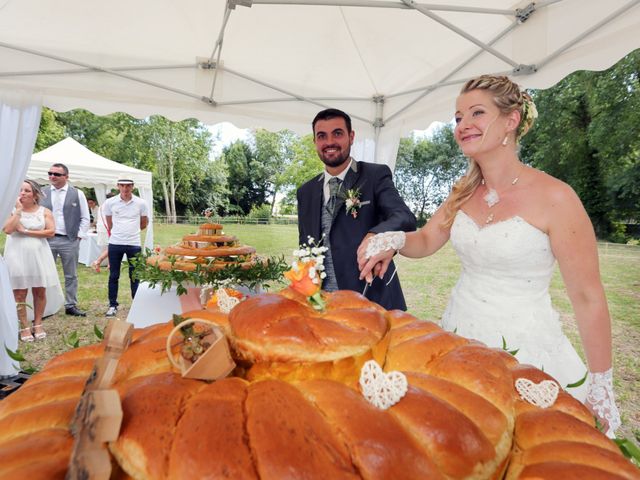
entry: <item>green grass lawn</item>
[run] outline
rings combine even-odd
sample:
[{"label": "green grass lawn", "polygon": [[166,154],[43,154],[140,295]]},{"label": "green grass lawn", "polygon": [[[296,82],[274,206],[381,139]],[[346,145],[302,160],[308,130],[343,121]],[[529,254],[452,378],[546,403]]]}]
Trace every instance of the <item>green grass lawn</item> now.
[{"label": "green grass lawn", "polygon": [[[622,411],[624,425],[619,434],[631,438],[640,436],[640,370],[640,263],[640,247],[600,245],[600,258],[602,278],[608,298],[613,324],[614,374],[618,403]],[[20,345],[29,365],[39,368],[51,357],[71,348],[65,341],[74,332],[78,332],[81,346],[98,341],[93,332],[94,324],[102,329],[107,322],[104,316],[107,306],[107,286],[108,272],[104,270],[98,274],[79,264],[79,306],[88,312],[87,318],[80,319],[59,314],[50,317],[44,322],[48,335],[47,341]],[[460,265],[452,248],[448,245],[432,257],[416,260],[398,258],[397,265],[410,312],[419,318],[438,322],[445,308],[451,290],[459,274]],[[285,255],[290,261],[293,249],[297,247],[297,227],[293,225],[243,225],[225,225],[225,232],[239,237],[242,243],[253,246],[263,255]],[[560,276],[556,270],[551,287],[553,301],[561,316],[565,331],[582,355],[582,351],[571,307]],[[189,225],[159,225],[155,225],[155,245],[166,246],[176,242],[185,234],[195,232],[197,227]],[[125,320],[131,300],[126,270],[122,270],[119,300],[121,304],[120,317]],[[0,234],[0,247],[4,247],[4,236]]]}]

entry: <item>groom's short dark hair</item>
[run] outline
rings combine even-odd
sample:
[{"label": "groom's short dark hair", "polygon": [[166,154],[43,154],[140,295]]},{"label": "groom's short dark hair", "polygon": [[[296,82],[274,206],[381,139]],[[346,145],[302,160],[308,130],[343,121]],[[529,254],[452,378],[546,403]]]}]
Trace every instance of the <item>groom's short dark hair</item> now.
[{"label": "groom's short dark hair", "polygon": [[315,137],[315,126],[318,121],[323,120],[330,120],[334,118],[343,118],[345,122],[347,128],[347,132],[350,133],[352,129],[350,116],[341,110],[330,108],[322,111],[317,114],[313,120],[312,125],[312,129]]}]

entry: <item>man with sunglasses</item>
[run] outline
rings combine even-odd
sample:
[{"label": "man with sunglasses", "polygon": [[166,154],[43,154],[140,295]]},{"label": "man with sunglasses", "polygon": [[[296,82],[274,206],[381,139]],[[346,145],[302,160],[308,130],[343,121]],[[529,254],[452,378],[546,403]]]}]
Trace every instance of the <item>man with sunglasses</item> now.
[{"label": "man with sunglasses", "polygon": [[46,196],[41,203],[52,211],[55,222],[55,236],[47,239],[55,260],[60,256],[65,279],[65,313],[68,315],[85,317],[86,313],[77,308],[77,290],[78,286],[77,271],[80,239],[85,237],[90,223],[89,209],[86,198],[83,192],[68,183],[69,170],[64,164],[56,163],[49,168],[48,175],[51,189],[45,189]]}]

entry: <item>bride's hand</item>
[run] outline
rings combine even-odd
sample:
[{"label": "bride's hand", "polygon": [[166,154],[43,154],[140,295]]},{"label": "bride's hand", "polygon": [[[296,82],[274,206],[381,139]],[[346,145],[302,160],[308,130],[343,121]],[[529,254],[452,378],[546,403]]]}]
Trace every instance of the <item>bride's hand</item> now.
[{"label": "bride's hand", "polygon": [[382,279],[392,259],[396,252],[400,250],[405,245],[406,235],[403,231],[388,231],[390,232],[379,233],[375,235],[367,235],[358,249],[358,265],[361,272],[359,278],[364,279],[369,283],[373,280],[374,275]]},{"label": "bride's hand", "polygon": [[589,373],[589,381],[587,397],[584,403],[597,419],[603,428],[603,432],[610,438],[615,438],[615,431],[621,424],[620,415],[615,402],[615,398],[613,390],[612,373],[612,368],[605,372],[597,373]]}]

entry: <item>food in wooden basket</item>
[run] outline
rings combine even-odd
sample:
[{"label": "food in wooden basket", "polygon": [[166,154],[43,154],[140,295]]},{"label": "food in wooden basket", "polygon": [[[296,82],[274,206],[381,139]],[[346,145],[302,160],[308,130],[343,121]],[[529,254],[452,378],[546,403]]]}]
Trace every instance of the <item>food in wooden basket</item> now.
[{"label": "food in wooden basket", "polygon": [[203,269],[218,270],[230,265],[239,265],[246,269],[256,264],[255,248],[248,246],[241,245],[235,236],[223,234],[223,225],[206,223],[201,225],[197,234],[184,236],[179,244],[167,247],[158,254],[151,256],[147,259],[148,264],[156,265],[163,270],[195,271],[199,264]]},{"label": "food in wooden basket", "polygon": [[[184,378],[170,366],[164,347],[171,323],[136,331],[130,348],[122,355],[115,377],[115,386],[121,395],[124,418],[118,440],[108,446],[122,477],[161,479],[227,478],[240,479],[391,479],[640,478],[639,470],[622,456],[613,442],[594,428],[593,417],[577,400],[561,390],[554,404],[544,410],[522,400],[513,385],[519,377],[538,382],[552,378],[536,368],[519,364],[512,355],[465,339],[399,311],[388,312],[354,292],[325,293],[325,310],[315,310],[304,296],[288,288],[278,294],[257,295],[240,303],[226,316],[217,311],[196,311],[191,314],[219,324],[230,340],[235,361],[239,364],[230,377],[211,383]],[[0,403],[0,478],[64,478],[64,462],[71,450],[67,428],[84,381],[101,349],[94,346],[73,350],[55,358],[19,390]],[[367,401],[357,385],[363,363],[374,360],[387,372],[402,371],[409,383],[405,395],[388,409],[379,409]]]}]

